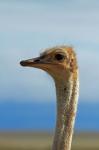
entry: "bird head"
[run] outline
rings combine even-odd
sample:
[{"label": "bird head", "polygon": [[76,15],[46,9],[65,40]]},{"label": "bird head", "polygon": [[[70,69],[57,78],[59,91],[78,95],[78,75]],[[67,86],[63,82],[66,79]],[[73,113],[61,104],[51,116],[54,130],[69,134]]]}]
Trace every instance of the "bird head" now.
[{"label": "bird head", "polygon": [[72,47],[62,46],[58,46],[60,47],[54,47],[46,50],[42,53],[41,53],[39,57],[26,60],[21,61],[20,64],[25,67],[33,67],[41,69],[45,71],[51,75],[54,79],[58,79],[58,80],[62,78],[62,79],[68,77],[66,78],[70,77],[70,75],[74,73],[77,69],[76,55],[75,54]]}]

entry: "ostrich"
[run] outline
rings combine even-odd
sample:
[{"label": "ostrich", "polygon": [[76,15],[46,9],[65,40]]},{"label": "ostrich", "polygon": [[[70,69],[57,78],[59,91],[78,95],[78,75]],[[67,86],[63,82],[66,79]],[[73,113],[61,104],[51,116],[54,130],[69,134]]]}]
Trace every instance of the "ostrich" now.
[{"label": "ostrich", "polygon": [[20,64],[25,67],[33,67],[41,69],[45,71],[49,74],[51,75],[54,80],[56,89],[57,103],[57,113],[56,126],[54,138],[52,148],[52,150],[70,150],[71,148],[72,139],[74,124],[76,114],[78,97],[79,89],[79,84],[78,69],[76,57],[75,53],[72,47],[66,46],[58,46],[48,49],[47,49],[42,53],[41,53],[39,57],[31,59],[21,61]]}]

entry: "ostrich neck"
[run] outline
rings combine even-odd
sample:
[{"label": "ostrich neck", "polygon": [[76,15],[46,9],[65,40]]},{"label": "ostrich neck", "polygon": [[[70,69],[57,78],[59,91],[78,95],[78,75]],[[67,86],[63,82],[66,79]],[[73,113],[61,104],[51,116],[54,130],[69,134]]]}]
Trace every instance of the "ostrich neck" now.
[{"label": "ostrich neck", "polygon": [[55,81],[56,87],[57,103],[57,115],[56,126],[54,139],[53,148],[51,149],[56,150],[69,150],[71,149],[71,145],[73,132],[74,123],[75,119],[77,106],[78,96],[78,90],[79,86],[78,77],[78,73],[76,73],[76,77],[72,76],[68,79],[66,79],[62,81]]}]

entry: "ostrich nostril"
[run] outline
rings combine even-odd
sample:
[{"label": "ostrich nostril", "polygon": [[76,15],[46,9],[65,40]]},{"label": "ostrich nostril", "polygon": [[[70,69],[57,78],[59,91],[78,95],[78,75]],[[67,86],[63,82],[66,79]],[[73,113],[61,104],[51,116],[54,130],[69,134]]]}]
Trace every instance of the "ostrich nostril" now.
[{"label": "ostrich nostril", "polygon": [[39,59],[35,59],[34,62],[39,62],[41,60]]}]

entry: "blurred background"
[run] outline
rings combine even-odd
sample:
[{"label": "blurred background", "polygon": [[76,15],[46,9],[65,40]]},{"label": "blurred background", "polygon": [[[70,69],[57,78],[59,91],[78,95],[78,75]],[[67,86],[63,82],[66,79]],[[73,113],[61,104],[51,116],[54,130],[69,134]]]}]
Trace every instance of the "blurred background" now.
[{"label": "blurred background", "polygon": [[80,95],[77,115],[75,127],[75,133],[73,141],[73,150],[89,150],[87,149],[98,150],[99,148],[99,101],[99,0],[74,0],[76,1],[70,0],[57,0],[52,1],[44,0],[0,0],[0,69],[0,138],[0,149],[4,150],[5,149],[21,150],[25,149],[30,150],[49,150],[51,146],[53,133],[55,127],[56,105],[56,100],[55,89],[53,81],[45,72],[32,68],[22,68],[19,64],[20,60],[35,57],[37,56],[46,48],[64,44],[69,45],[74,47],[77,54],[79,64],[80,72]]}]

